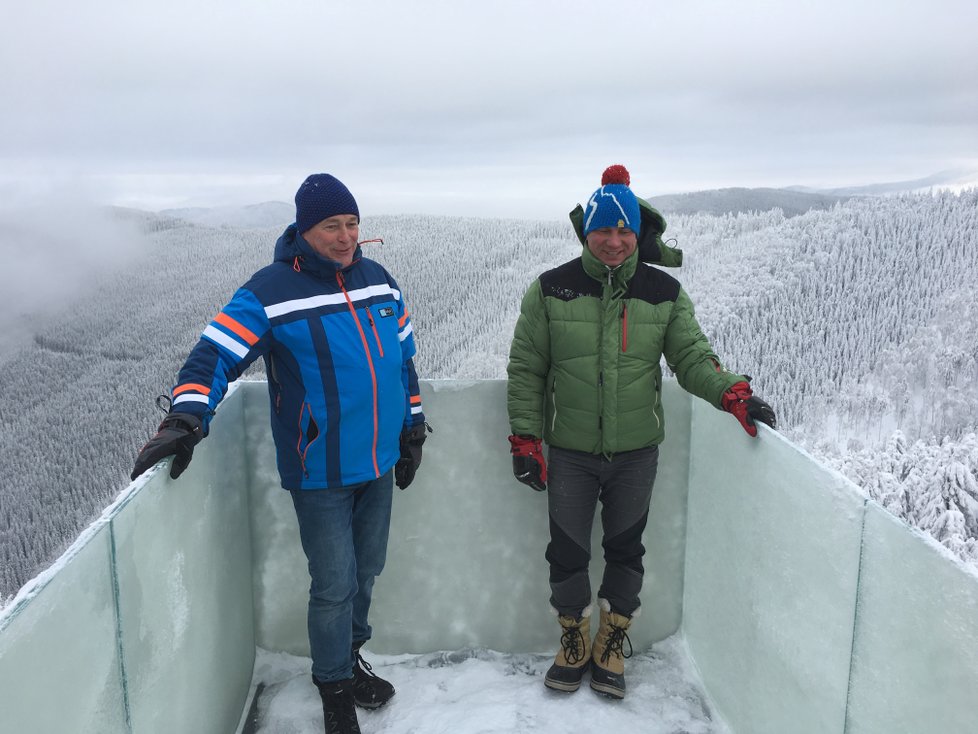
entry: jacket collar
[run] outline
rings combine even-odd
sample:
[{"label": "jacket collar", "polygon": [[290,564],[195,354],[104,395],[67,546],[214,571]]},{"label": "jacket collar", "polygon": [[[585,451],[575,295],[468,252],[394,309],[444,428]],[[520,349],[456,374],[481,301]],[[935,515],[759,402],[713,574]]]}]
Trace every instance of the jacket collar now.
[{"label": "jacket collar", "polygon": [[339,262],[325,258],[318,254],[298,232],[295,223],[288,226],[276,242],[273,259],[277,262],[286,262],[300,270],[324,277],[334,278],[337,272],[346,271],[357,264],[363,255],[359,245],[355,250],[352,263],[344,267]]},{"label": "jacket collar", "polygon": [[638,253],[637,249],[624,261],[616,267],[612,268],[602,263],[585,244],[582,254],[582,262],[586,273],[593,278],[605,284],[614,285],[618,288],[625,288],[634,274],[638,263]]}]

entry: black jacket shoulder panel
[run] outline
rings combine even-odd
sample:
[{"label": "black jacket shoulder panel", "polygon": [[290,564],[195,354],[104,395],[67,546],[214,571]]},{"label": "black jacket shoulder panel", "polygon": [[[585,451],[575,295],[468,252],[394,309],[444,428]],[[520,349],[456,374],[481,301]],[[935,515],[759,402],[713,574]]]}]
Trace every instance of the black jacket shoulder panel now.
[{"label": "black jacket shoulder panel", "polygon": [[681,286],[678,280],[659,269],[643,263],[639,263],[635,274],[629,284],[627,297],[643,300],[653,305],[668,302],[675,302],[678,298]]},{"label": "black jacket shoulder panel", "polygon": [[601,298],[602,292],[602,285],[587,274],[579,257],[540,275],[539,279],[544,297],[552,297],[564,301],[569,301],[582,297],[592,297]]}]

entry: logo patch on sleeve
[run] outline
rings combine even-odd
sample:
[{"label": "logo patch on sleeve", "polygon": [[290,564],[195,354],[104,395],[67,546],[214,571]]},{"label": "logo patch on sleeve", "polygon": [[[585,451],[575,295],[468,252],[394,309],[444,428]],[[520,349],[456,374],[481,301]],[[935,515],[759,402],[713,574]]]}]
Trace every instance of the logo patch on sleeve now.
[{"label": "logo patch on sleeve", "polygon": [[390,317],[395,315],[395,311],[393,307],[383,307],[378,310],[379,315],[383,318]]}]

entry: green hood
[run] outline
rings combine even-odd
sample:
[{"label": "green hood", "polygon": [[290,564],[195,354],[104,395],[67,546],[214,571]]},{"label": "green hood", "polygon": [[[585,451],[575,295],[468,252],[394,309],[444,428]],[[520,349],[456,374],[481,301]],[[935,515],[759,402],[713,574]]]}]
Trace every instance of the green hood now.
[{"label": "green hood", "polygon": [[[640,261],[667,267],[678,267],[682,265],[683,255],[682,250],[667,245],[662,241],[662,236],[666,229],[666,223],[664,217],[644,199],[638,198],[641,214],[640,231],[637,248]],[[582,245],[586,244],[586,240],[583,234],[583,208],[580,204],[568,214],[575,232]]]}]

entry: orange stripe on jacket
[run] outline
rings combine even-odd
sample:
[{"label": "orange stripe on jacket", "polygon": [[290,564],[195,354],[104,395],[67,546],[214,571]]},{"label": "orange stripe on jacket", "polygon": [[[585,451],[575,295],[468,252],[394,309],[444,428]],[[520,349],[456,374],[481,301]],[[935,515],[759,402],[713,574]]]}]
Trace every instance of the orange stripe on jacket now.
[{"label": "orange stripe on jacket", "polygon": [[204,395],[208,395],[211,389],[201,384],[188,383],[174,388],[173,392],[173,396],[176,396],[185,392],[193,391],[198,392]]},{"label": "orange stripe on jacket", "polygon": [[398,320],[398,324],[399,328],[403,328],[408,320],[409,316],[408,311],[407,313],[406,309],[404,315]]},{"label": "orange stripe on jacket", "polygon": [[219,312],[215,318],[214,321],[226,327],[245,340],[249,346],[253,346],[258,341],[258,337],[251,331],[235,320],[228,316],[223,312]]},{"label": "orange stripe on jacket", "polygon": [[410,402],[412,405],[421,404],[421,396],[419,395],[413,395],[411,396],[410,397]]}]

